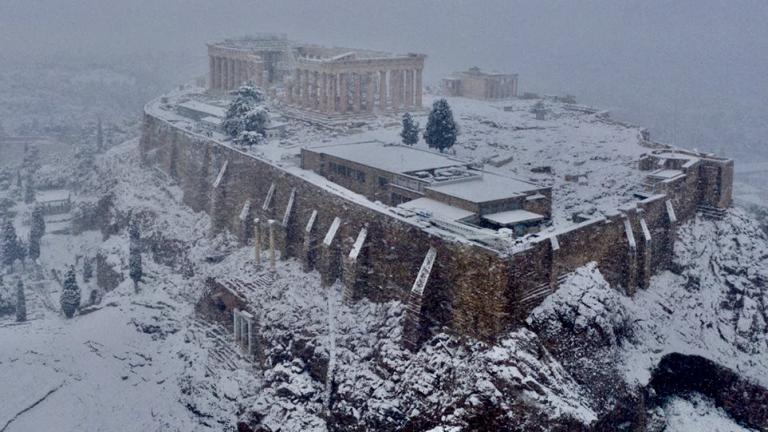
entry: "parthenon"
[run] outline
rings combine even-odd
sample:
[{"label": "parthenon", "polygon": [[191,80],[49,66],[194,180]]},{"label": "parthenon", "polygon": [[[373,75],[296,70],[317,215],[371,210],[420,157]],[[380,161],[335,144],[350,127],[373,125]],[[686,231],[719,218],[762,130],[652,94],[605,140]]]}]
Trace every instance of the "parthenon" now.
[{"label": "parthenon", "polygon": [[265,88],[275,86],[282,102],[296,109],[326,115],[353,115],[381,111],[394,111],[415,109],[422,107],[422,75],[426,55],[409,53],[402,55],[368,50],[339,48],[330,48],[313,45],[291,43],[282,35],[261,35],[235,40],[229,40],[209,45],[209,89],[213,91],[229,91],[248,81]]}]

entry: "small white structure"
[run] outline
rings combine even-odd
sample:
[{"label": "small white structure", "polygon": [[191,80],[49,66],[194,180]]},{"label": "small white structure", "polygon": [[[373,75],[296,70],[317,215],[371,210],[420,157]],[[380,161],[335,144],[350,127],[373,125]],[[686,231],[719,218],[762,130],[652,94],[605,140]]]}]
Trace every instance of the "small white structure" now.
[{"label": "small white structure", "polygon": [[246,311],[242,311],[238,309],[234,309],[233,314],[234,342],[249,356],[253,354],[253,329],[254,319],[253,315]]}]

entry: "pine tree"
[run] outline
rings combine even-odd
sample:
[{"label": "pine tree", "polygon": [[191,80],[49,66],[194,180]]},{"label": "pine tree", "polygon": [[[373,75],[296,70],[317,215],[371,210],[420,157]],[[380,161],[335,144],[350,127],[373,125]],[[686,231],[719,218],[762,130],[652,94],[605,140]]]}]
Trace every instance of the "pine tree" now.
[{"label": "pine tree", "polygon": [[418,143],[419,137],[419,122],[414,122],[410,113],[407,112],[403,114],[402,121],[402,130],[400,135],[404,144],[409,145],[414,145]]},{"label": "pine tree", "polygon": [[141,253],[141,241],[139,227],[135,220],[129,228],[129,235],[130,239],[129,250],[129,275],[133,282],[135,291],[138,292],[138,284],[141,280],[143,276],[143,269]]},{"label": "pine tree", "polygon": [[133,282],[135,291],[138,292],[138,284],[141,280],[143,276],[143,270],[142,259],[140,249],[136,246],[131,246],[129,253],[129,275]]},{"label": "pine tree", "polygon": [[93,275],[93,269],[92,262],[90,258],[86,256],[86,257],[83,258],[83,280],[86,284],[87,283],[89,282]]},{"label": "pine tree", "polygon": [[256,108],[256,106],[264,101],[263,93],[257,88],[251,85],[244,85],[232,92],[234,97],[227,110],[222,126],[225,132],[232,138],[237,138],[243,130],[247,130],[245,122],[247,115]]},{"label": "pine tree", "polygon": [[46,229],[42,207],[38,205],[33,210],[31,220],[31,224],[29,238],[28,257],[34,262],[40,257],[40,243]]},{"label": "pine tree", "polygon": [[6,220],[3,224],[2,228],[0,231],[0,263],[8,267],[12,266],[15,260],[19,258],[19,249],[17,237],[15,229],[10,220]]},{"label": "pine tree", "polygon": [[428,118],[426,129],[424,133],[424,138],[430,148],[437,148],[441,153],[450,148],[455,144],[458,134],[458,127],[453,117],[452,110],[445,99],[439,99],[433,103],[433,106]]},{"label": "pine tree", "polygon": [[74,267],[70,267],[64,279],[63,289],[60,300],[61,307],[63,312],[67,318],[72,318],[80,305],[81,297],[81,292],[76,280],[76,277]]},{"label": "pine tree", "polygon": [[35,201],[35,195],[34,184],[32,174],[29,170],[27,173],[24,192],[24,202],[29,204]]},{"label": "pine tree", "polygon": [[101,118],[99,117],[97,120],[97,127],[96,146],[96,150],[99,152],[103,151],[104,147],[104,137]]},{"label": "pine tree", "polygon": [[19,279],[17,284],[16,299],[16,321],[21,322],[26,321],[27,317],[26,312],[26,302],[25,298],[24,287],[21,279]]}]

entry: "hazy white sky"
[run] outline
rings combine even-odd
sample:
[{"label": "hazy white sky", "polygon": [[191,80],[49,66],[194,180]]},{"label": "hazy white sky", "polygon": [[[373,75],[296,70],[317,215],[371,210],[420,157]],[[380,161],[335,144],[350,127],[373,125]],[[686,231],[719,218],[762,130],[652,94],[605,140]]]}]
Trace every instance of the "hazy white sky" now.
[{"label": "hazy white sky", "polygon": [[[665,138],[683,143],[706,141],[702,147],[716,148],[734,140],[758,147],[759,136],[767,136],[768,86],[768,0],[737,1],[683,0],[659,1],[524,1],[502,0],[475,1],[357,0],[0,0],[0,59],[42,60],[73,56],[81,61],[101,62],[138,53],[178,53],[199,59],[195,73],[204,72],[204,41],[264,31],[287,33],[292,39],[347,46],[428,53],[426,80],[434,82],[452,70],[475,66],[521,73],[521,90],[574,93],[583,101],[595,103],[649,124]],[[742,121],[759,129],[741,137],[744,127],[724,133],[722,128]]]}]

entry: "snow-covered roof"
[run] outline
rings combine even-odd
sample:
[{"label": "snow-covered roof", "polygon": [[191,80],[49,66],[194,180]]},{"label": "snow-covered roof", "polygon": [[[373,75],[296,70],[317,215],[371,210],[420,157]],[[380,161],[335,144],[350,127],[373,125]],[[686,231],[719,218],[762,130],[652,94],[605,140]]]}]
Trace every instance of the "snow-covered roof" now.
[{"label": "snow-covered roof", "polygon": [[490,222],[503,226],[507,226],[525,222],[531,222],[545,219],[544,216],[536,213],[520,209],[517,210],[513,210],[484,215],[481,217]]},{"label": "snow-covered roof", "polygon": [[428,198],[419,198],[417,199],[400,204],[398,207],[417,212],[421,211],[429,212],[434,216],[444,220],[457,221],[474,215],[475,213]]},{"label": "snow-covered roof", "polygon": [[472,202],[485,202],[509,198],[541,189],[541,186],[514,178],[488,172],[482,172],[482,176],[474,177],[465,181],[461,181],[445,184],[434,184],[426,188],[444,194]]},{"label": "snow-covered roof", "polygon": [[37,202],[44,203],[57,201],[61,201],[70,199],[70,192],[65,189],[53,189],[51,190],[37,190],[35,193],[35,198]]},{"label": "snow-covered roof", "polygon": [[387,145],[379,141],[366,141],[361,142],[314,147],[312,151],[325,154],[392,173],[402,173],[454,166],[466,165],[467,162],[434,152],[414,148],[402,145]]},{"label": "snow-covered roof", "polygon": [[662,169],[653,172],[648,176],[661,179],[672,179],[684,175],[683,171],[671,169]]},{"label": "snow-covered roof", "polygon": [[224,108],[193,100],[183,102],[179,103],[178,106],[186,109],[202,113],[208,115],[205,117],[211,116],[220,118],[224,118],[226,115],[226,109]]}]

